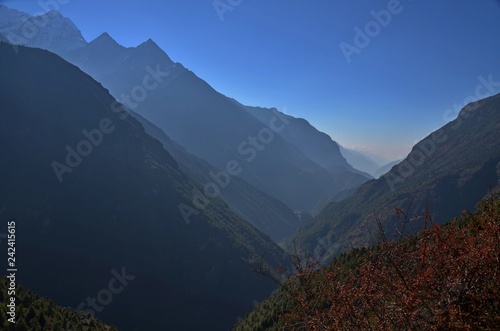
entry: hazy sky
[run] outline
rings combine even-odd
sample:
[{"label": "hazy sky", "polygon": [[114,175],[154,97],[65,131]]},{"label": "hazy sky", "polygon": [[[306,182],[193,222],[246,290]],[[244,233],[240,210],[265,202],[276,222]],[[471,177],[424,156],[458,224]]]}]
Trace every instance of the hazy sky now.
[{"label": "hazy sky", "polygon": [[[308,119],[312,124],[345,146],[380,154],[389,159],[403,158],[418,140],[456,116],[455,105],[462,106],[465,99],[500,93],[500,61],[500,1],[496,0],[392,0],[388,1],[318,0],[313,1],[227,0],[153,0],[149,1],[73,0],[45,0],[39,1],[0,1],[8,6],[33,14],[44,11],[42,4],[56,3],[62,14],[74,21],[88,42],[106,31],[123,46],[136,46],[150,37],[157,42],[174,61],[180,62],[222,93],[248,105],[274,107],[292,115]],[[476,90],[481,83],[478,77],[494,81],[485,87]],[[368,32],[367,36],[359,36],[357,31]],[[219,12],[213,6],[218,3]]]}]

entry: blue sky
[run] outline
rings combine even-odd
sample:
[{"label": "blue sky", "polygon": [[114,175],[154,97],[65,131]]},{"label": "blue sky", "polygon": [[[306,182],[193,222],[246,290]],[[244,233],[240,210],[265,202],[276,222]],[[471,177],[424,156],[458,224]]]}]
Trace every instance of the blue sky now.
[{"label": "blue sky", "polygon": [[[57,3],[61,13],[74,21],[88,42],[106,31],[123,46],[136,46],[150,37],[157,42],[174,61],[180,62],[222,93],[248,105],[274,107],[292,115],[305,118],[344,146],[378,154],[390,159],[403,158],[416,142],[451,119],[455,105],[462,106],[465,99],[477,99],[475,91],[481,83],[478,77],[500,83],[500,0],[455,0],[451,1],[397,0],[384,1],[322,0],[309,1],[221,0],[228,10],[221,14],[215,9],[213,0],[152,0],[148,1],[42,0],[38,1],[0,1],[8,6],[33,14],[44,11],[41,4]],[[348,63],[341,47],[342,42],[358,48]],[[355,44],[356,27],[365,33],[368,26],[368,39]],[[377,22],[371,11],[390,13],[390,22],[383,14],[383,25]],[[490,91],[483,87],[481,95],[500,93],[500,84],[494,84]]]}]

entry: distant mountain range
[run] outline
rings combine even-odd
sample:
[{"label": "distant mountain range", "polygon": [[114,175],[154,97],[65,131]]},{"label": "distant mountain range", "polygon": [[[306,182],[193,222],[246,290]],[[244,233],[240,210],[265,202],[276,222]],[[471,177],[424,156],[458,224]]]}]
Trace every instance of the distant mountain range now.
[{"label": "distant mountain range", "polygon": [[[283,201],[294,210],[311,210],[317,202],[334,194],[346,186],[353,185],[342,176],[337,177],[306,156],[296,145],[292,144],[248,113],[246,109],[214,90],[205,82],[179,64],[175,64],[151,39],[135,48],[127,48],[120,46],[105,33],[84,47],[72,51],[64,56],[68,61],[77,65],[100,81],[117,98],[130,95],[135,90],[140,91],[140,85],[152,69],[160,71],[162,75],[153,89],[147,92],[147,98],[141,101],[142,97],[127,103],[123,100],[128,106],[163,130],[166,134],[192,154],[206,161],[223,170],[232,159],[239,163],[243,170],[239,176],[267,194]],[[274,123],[280,131],[284,124],[277,117]],[[359,183],[367,179],[359,176]]]},{"label": "distant mountain range", "polygon": [[[260,300],[269,294],[275,285],[258,278],[250,269],[264,253],[268,262],[278,265],[285,262],[283,251],[266,236],[230,210],[222,200],[215,199],[205,208],[192,215],[188,225],[179,211],[180,205],[192,206],[192,192],[200,187],[180,170],[178,164],[159,142],[145,132],[142,125],[131,116],[125,117],[112,111],[115,100],[98,82],[58,56],[44,50],[0,43],[0,117],[0,153],[7,156],[0,165],[0,214],[2,219],[17,220],[17,256],[24,269],[17,281],[42,295],[47,295],[60,305],[76,307],[98,310],[98,317],[125,330],[152,330],[161,325],[173,330],[229,329],[237,316],[243,316],[252,306],[253,300]],[[109,305],[108,297],[99,300],[97,308],[90,308],[86,301],[108,285],[113,277],[119,277],[125,287],[122,292],[114,292],[113,304]]]},{"label": "distant mountain range", "polygon": [[355,168],[359,170],[369,174],[373,177],[378,178],[376,175],[378,170],[386,163],[379,163],[374,160],[369,156],[364,153],[351,149],[343,147],[339,145],[341,154],[347,161],[350,164]]},{"label": "distant mountain range", "polygon": [[377,180],[371,180],[359,187],[354,195],[340,202],[333,202],[326,206],[317,217],[302,224],[297,234],[287,241],[289,247],[296,245],[307,252],[313,253],[325,260],[329,260],[352,246],[368,245],[377,238],[377,224],[375,220],[380,219],[389,237],[394,233],[396,223],[396,207],[405,210],[410,218],[423,213],[427,202],[436,222],[441,222],[460,216],[461,211],[467,209],[471,210],[488,192],[489,187],[495,188],[499,186],[500,167],[500,94],[470,104],[463,108],[457,119],[447,124],[418,143],[405,160],[390,169],[390,171]]},{"label": "distant mountain range", "polygon": [[[177,143],[184,147],[188,152],[222,170],[230,162],[236,160],[242,167],[240,177],[259,190],[284,202],[295,211],[311,211],[316,204],[347,188],[352,188],[367,180],[366,176],[348,165],[337,150],[333,141],[310,126],[323,149],[314,150],[315,155],[306,155],[297,136],[278,134],[249,114],[247,108],[222,95],[180,64],[174,62],[151,39],[134,48],[124,48],[105,33],[89,43],[83,42],[77,28],[59,16],[46,14],[47,18],[65,23],[62,36],[57,36],[57,31],[49,23],[46,30],[51,31],[51,39],[45,38],[46,44],[42,45],[37,38],[36,45],[57,53],[99,81],[120,101],[156,125]],[[74,36],[75,43],[66,43],[67,36]],[[12,28],[3,30],[11,33],[16,30],[16,24],[11,24]],[[315,146],[310,138],[304,145]],[[276,128],[280,128],[284,123],[276,122]],[[315,161],[329,165],[327,169]],[[15,22],[16,12],[10,20]],[[329,144],[334,148],[324,149]],[[323,151],[330,154],[320,156]],[[289,133],[296,129],[286,129]],[[301,127],[294,124],[294,128]]]}]

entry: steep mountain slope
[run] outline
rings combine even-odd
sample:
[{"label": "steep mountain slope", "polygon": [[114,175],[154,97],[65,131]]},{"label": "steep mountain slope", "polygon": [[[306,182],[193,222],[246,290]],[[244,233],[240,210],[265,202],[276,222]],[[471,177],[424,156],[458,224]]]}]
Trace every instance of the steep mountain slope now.
[{"label": "steep mountain slope", "polygon": [[347,161],[349,164],[360,171],[367,173],[374,177],[375,173],[382,165],[378,163],[373,160],[368,156],[360,152],[350,149],[344,147],[339,145],[340,151],[342,155]]},{"label": "steep mountain slope", "polygon": [[294,233],[298,228],[300,221],[299,217],[282,202],[265,194],[265,193],[258,190],[239,177],[229,175],[226,169],[221,170],[198,158],[188,153],[184,148],[173,141],[160,129],[140,115],[132,111],[129,112],[142,123],[146,132],[160,141],[166,149],[175,159],[179,163],[181,170],[196,180],[203,185],[217,184],[220,188],[220,196],[228,203],[232,210],[242,215],[256,227],[263,232],[267,234],[276,242],[280,241],[281,239]]},{"label": "steep mountain slope", "polygon": [[389,235],[394,231],[395,217],[395,208],[402,208],[407,210],[409,217],[422,213],[427,201],[436,221],[441,222],[460,215],[462,209],[471,209],[487,192],[489,186],[498,186],[500,171],[500,98],[500,94],[467,105],[456,119],[430,135],[417,144],[407,158],[385,175],[377,180],[372,180],[361,186],[353,196],[340,202],[330,204],[313,220],[303,223],[297,235],[293,238],[302,250],[321,256],[327,260],[345,250],[352,245],[357,246],[369,243],[377,233],[376,218],[380,219]]},{"label": "steep mountain slope", "polygon": [[32,16],[22,12],[0,5],[0,32],[4,34],[12,43],[26,46],[46,49],[60,54],[69,50],[81,47],[87,44],[81,33],[71,20],[62,16],[58,11],[53,10],[38,16]]},{"label": "steep mountain slope", "polygon": [[246,110],[264,124],[268,124],[276,114],[279,114],[282,118],[288,122],[284,130],[279,133],[285,140],[291,143],[295,146],[310,159],[322,167],[326,169],[334,176],[348,176],[352,177],[352,182],[346,182],[346,189],[358,186],[372,178],[369,174],[357,170],[352,167],[341,154],[338,144],[334,141],[326,134],[319,131],[306,120],[281,113],[276,109],[270,109],[266,108],[245,106]]},{"label": "steep mountain slope", "polygon": [[282,251],[266,236],[235,214],[220,199],[215,199],[204,209],[190,216],[190,223],[186,224],[178,206],[192,206],[194,185],[191,179],[181,172],[176,162],[157,140],[148,135],[136,119],[113,112],[114,98],[93,79],[57,56],[44,50],[19,47],[17,54],[10,45],[0,43],[0,118],[0,153],[6,156],[0,164],[0,215],[3,220],[16,220],[16,259],[22,267],[18,281],[42,295],[50,297],[58,304],[93,312],[102,320],[125,330],[152,330],[159,329],[186,330],[225,329],[252,307],[252,302],[267,296],[274,285],[255,276],[249,266],[264,253],[269,263],[282,263]]},{"label": "steep mountain slope", "polygon": [[[321,166],[327,169],[332,168],[349,168],[347,163],[340,153],[338,146],[329,136],[319,131],[310,125],[305,119],[301,119],[279,112],[282,117],[288,121],[287,126],[280,134],[288,141],[295,145],[312,160]],[[246,110],[264,124],[268,124],[278,110],[259,107],[244,106]]]},{"label": "steep mountain slope", "polygon": [[[170,137],[194,155],[205,160],[219,168],[225,168],[229,162],[236,161],[242,168],[240,176],[245,180],[269,195],[278,198],[295,210],[310,210],[319,201],[332,195],[344,187],[343,178],[335,178],[308,158],[294,146],[283,139],[246,112],[244,108],[217,92],[206,83],[181,65],[173,62],[153,41],[149,40],[135,48],[126,48],[119,45],[105,34],[83,47],[63,55],[66,59],[97,79],[116,97],[129,107],[159,127]],[[275,124],[278,131],[283,125],[277,118]]]},{"label": "steep mountain slope", "polygon": [[387,173],[389,171],[396,165],[403,161],[404,160],[397,160],[392,162],[391,162],[381,167],[374,172],[374,176],[376,179]]},{"label": "steep mountain slope", "polygon": [[[146,67],[146,72],[150,72],[160,68],[160,82],[155,83],[168,84],[179,75],[187,71],[182,65],[173,63],[165,52],[160,49],[153,41],[149,40],[135,48],[123,48],[105,32],[83,49],[76,50],[65,55],[67,59],[75,63],[79,63],[82,70],[91,73],[98,81],[107,82],[116,89],[111,90],[118,96],[120,92],[129,88],[128,81],[141,81],[135,78],[144,76],[143,60],[147,60],[151,65]],[[298,219],[288,207],[281,202],[261,192],[239,178],[233,176],[231,185],[221,190],[221,197],[230,204],[233,209],[244,216],[260,229],[277,241],[295,231],[298,226]],[[198,159],[186,152],[184,148],[173,142],[158,128],[152,128],[153,124],[134,111],[135,116],[145,125],[148,132],[161,141],[176,158],[183,160],[183,169],[202,184],[214,182],[210,175],[210,171],[217,173],[221,172],[203,160]],[[130,100],[128,107],[136,108],[136,102]]]}]

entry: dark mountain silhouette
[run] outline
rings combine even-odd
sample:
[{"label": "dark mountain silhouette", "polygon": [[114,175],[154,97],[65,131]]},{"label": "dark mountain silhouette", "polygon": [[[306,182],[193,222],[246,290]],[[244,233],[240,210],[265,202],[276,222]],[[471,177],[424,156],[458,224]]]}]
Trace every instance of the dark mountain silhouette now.
[{"label": "dark mountain silhouette", "polygon": [[500,168],[500,94],[470,104],[463,108],[458,118],[416,144],[407,158],[377,180],[371,180],[360,187],[354,195],[343,201],[331,203],[313,220],[303,223],[297,235],[288,241],[291,246],[293,239],[301,249],[322,257],[327,260],[350,247],[368,244],[376,238],[377,230],[376,219],[380,218],[389,238],[394,230],[395,208],[403,208],[411,216],[422,214],[427,201],[436,221],[441,222],[460,216],[460,212],[465,209],[471,210],[486,195],[489,186],[495,187],[499,185]]},{"label": "dark mountain silhouette", "polygon": [[[16,52],[11,45],[0,43],[0,117],[0,151],[5,157],[0,165],[0,216],[6,220],[16,219],[16,256],[23,271],[18,273],[18,281],[41,295],[48,296],[59,305],[92,309],[99,319],[125,330],[155,330],[159,326],[174,330],[227,330],[238,316],[243,316],[252,306],[252,302],[268,295],[275,286],[251,273],[251,264],[264,254],[270,263],[282,263],[283,252],[266,236],[233,212],[219,199],[214,199],[206,208],[191,217],[187,225],[178,206],[192,206],[193,190],[202,189],[180,170],[177,163],[158,141],[146,133],[140,123],[131,116],[113,111],[114,99],[100,84],[77,68],[50,52],[38,49],[18,47]],[[90,308],[87,298],[97,297],[96,308]]]},{"label": "dark mountain silhouette", "polygon": [[265,194],[237,176],[228,176],[227,171],[219,169],[187,152],[184,148],[172,140],[159,128],[137,113],[130,111],[132,115],[142,123],[146,132],[157,139],[163,144],[165,148],[175,159],[179,163],[181,170],[196,180],[203,185],[214,183],[225,187],[221,188],[220,193],[221,197],[228,203],[232,210],[242,215],[261,231],[269,235],[274,241],[278,241],[285,237],[294,233],[298,228],[301,219],[282,202]]}]

